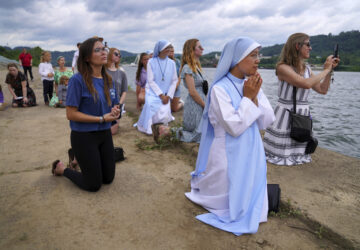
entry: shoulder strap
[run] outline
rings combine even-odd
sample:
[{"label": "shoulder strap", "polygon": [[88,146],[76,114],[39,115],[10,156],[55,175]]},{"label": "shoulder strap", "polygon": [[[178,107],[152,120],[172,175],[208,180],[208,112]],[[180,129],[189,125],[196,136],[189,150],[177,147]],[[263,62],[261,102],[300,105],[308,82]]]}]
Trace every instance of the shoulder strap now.
[{"label": "shoulder strap", "polygon": [[204,79],[199,69],[197,67],[197,70],[202,79],[204,80]]},{"label": "shoulder strap", "polygon": [[295,115],[296,113],[296,88],[297,87],[293,86],[293,111]]}]

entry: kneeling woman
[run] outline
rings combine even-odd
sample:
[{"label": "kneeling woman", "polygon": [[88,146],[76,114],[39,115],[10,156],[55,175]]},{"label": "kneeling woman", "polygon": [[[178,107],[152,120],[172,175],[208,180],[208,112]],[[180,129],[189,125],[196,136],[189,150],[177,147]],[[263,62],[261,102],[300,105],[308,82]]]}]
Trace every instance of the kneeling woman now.
[{"label": "kneeling woman", "polygon": [[146,94],[145,99],[145,103],[137,124],[138,130],[147,134],[152,134],[152,130],[151,125],[157,123],[166,123],[175,120],[171,113],[170,101],[173,97],[178,79],[176,71],[176,67],[174,61],[168,58],[171,46],[171,43],[165,40],[161,40],[156,43],[154,50],[153,58],[150,59],[147,66],[147,82],[145,90]]},{"label": "kneeling woman", "polygon": [[15,107],[24,107],[35,106],[36,104],[36,99],[35,94],[31,88],[30,89],[28,81],[26,77],[23,73],[19,71],[17,65],[14,63],[9,63],[7,66],[9,72],[6,77],[5,83],[7,83],[9,91],[13,97],[12,106]]},{"label": "kneeling woman", "polygon": [[259,129],[264,129],[275,120],[274,113],[268,100],[261,89],[262,79],[257,70],[259,62],[259,51],[260,45],[252,39],[245,37],[240,37],[227,43],[224,48],[217,68],[213,85],[210,89],[202,120],[202,133],[197,161],[195,170],[192,174],[191,185],[191,192],[185,194],[189,199],[207,209],[210,213],[197,216],[200,221],[229,232],[239,235],[247,233],[256,233],[260,222],[267,222],[268,202],[267,198],[266,161],[265,154]]},{"label": "kneeling woman", "polygon": [[81,173],[65,167],[63,163],[56,160],[53,165],[53,175],[64,175],[82,189],[90,191],[97,191],[103,183],[108,184],[112,182],[115,174],[115,169],[114,150],[111,132],[111,122],[117,119],[120,113],[117,95],[115,86],[110,76],[106,73],[105,66],[107,62],[107,52],[105,47],[98,38],[91,38],[82,43],[79,51],[78,66],[78,73],[73,76],[69,82],[66,100],[66,109],[67,117],[70,121],[71,133],[71,145],[76,158],[81,170]]}]

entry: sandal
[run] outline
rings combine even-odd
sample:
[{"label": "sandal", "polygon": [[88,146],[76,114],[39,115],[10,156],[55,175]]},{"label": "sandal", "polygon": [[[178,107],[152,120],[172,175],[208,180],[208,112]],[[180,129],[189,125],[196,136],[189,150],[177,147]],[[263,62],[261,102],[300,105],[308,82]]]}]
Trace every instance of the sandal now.
[{"label": "sandal", "polygon": [[55,176],[59,176],[59,174],[56,174],[55,171],[56,168],[58,163],[61,161],[59,160],[55,160],[52,164],[52,174]]},{"label": "sandal", "polygon": [[156,143],[160,142],[159,141],[159,129],[158,129],[160,125],[164,124],[162,123],[154,123],[156,124],[152,124],[151,126],[153,134],[153,137]]},{"label": "sandal", "polygon": [[69,168],[78,172],[80,172],[80,166],[79,168],[78,163],[74,163],[75,157],[74,153],[72,149],[73,148],[69,148],[68,150],[69,162],[67,166]]}]

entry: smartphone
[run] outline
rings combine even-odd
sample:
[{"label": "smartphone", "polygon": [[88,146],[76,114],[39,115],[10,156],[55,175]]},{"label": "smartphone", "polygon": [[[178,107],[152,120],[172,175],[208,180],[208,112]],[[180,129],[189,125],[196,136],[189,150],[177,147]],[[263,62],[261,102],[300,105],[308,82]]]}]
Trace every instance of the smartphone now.
[{"label": "smartphone", "polygon": [[337,43],[334,48],[334,52],[333,56],[334,54],[333,58],[337,58],[340,56],[338,54],[339,50],[339,46]]}]

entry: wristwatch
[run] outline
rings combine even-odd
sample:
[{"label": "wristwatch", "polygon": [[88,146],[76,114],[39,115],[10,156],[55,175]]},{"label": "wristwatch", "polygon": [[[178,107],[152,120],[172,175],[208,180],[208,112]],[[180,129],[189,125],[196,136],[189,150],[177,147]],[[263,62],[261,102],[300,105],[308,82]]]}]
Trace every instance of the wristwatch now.
[{"label": "wristwatch", "polygon": [[100,116],[100,120],[99,123],[101,124],[105,122],[104,117],[102,116]]}]

